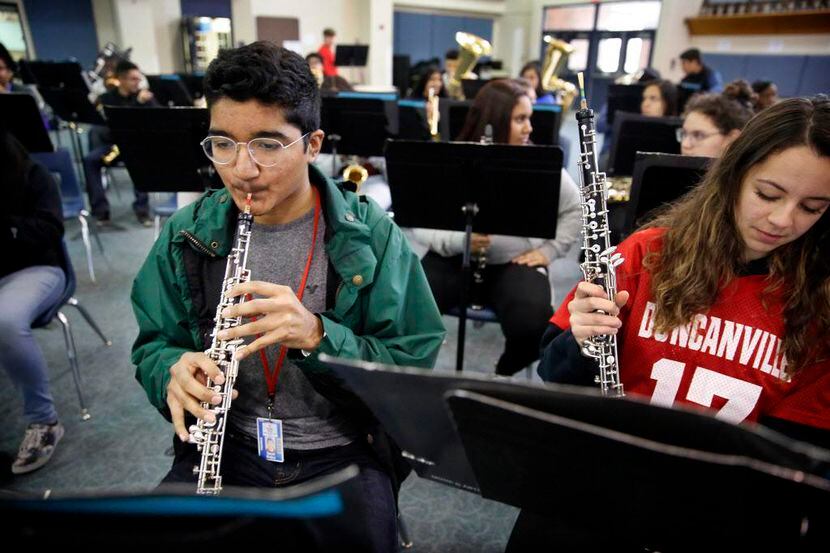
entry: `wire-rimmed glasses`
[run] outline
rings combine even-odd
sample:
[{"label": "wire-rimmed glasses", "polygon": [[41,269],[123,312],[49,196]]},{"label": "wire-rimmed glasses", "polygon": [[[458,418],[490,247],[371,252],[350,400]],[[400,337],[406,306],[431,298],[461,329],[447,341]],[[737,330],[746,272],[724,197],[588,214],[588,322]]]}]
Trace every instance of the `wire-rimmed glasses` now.
[{"label": "wire-rimmed glasses", "polygon": [[676,138],[678,143],[682,143],[685,138],[689,139],[691,143],[698,143],[710,137],[719,134],[723,134],[719,132],[705,133],[701,131],[687,131],[682,128],[676,128]]},{"label": "wire-rimmed glasses", "polygon": [[238,142],[226,136],[208,136],[200,143],[207,157],[216,164],[227,165],[231,163],[237,158],[238,148],[243,145],[247,148],[249,154],[254,162],[263,167],[271,167],[277,164],[283,150],[292,146],[306,137],[310,133],[306,133],[294,141],[286,145],[277,139],[263,137],[253,139],[247,142]]}]

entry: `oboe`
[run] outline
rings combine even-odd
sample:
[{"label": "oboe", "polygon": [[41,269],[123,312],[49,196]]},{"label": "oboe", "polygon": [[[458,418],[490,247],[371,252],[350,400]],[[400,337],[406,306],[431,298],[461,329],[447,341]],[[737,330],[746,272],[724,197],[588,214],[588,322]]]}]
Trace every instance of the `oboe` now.
[{"label": "oboe", "polygon": [[[583,218],[582,226],[584,261],[580,267],[586,282],[597,284],[603,288],[609,299],[614,300],[617,291],[616,269],[624,260],[620,254],[615,252],[616,247],[611,245],[608,219],[606,175],[597,168],[596,135],[593,109],[588,109],[584,88],[583,73],[578,73],[581,98],[580,108],[576,113],[580,146],[580,195]],[[582,355],[595,359],[599,367],[599,374],[595,379],[604,395],[623,396],[623,386],[620,380],[616,335],[601,335],[588,338],[581,345]]]},{"label": "oboe", "polygon": [[[487,255],[486,248],[475,252],[475,267],[472,274],[472,282],[470,308],[477,311],[485,309],[484,280],[484,274],[487,264]],[[480,144],[489,145],[493,144],[493,128],[491,124],[485,126],[484,133],[480,139]]]},{"label": "oboe", "polygon": [[208,378],[206,385],[217,393],[222,400],[217,406],[202,401],[201,408],[213,412],[216,421],[210,422],[200,419],[190,427],[190,442],[196,444],[201,454],[200,464],[194,467],[194,473],[198,476],[197,493],[205,495],[218,495],[222,488],[221,463],[227,416],[231,403],[239,362],[236,358],[236,351],[243,347],[243,339],[220,340],[216,337],[220,331],[238,326],[242,322],[242,317],[224,317],[221,312],[229,306],[241,304],[245,301],[245,296],[228,297],[229,290],[236,285],[250,280],[250,272],[247,268],[247,259],[253,218],[250,212],[252,195],[248,194],[244,211],[239,214],[234,246],[228,257],[221,296],[217,307],[211,345],[205,353],[218,366],[224,377],[224,382],[220,385]]}]

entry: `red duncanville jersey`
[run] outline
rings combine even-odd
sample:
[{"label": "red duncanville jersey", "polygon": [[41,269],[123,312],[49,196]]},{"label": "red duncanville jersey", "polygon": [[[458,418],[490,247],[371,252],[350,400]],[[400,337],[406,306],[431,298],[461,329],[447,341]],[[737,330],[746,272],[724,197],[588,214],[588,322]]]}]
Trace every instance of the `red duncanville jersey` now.
[{"label": "red duncanville jersey", "polygon": [[[762,304],[762,293],[767,285],[765,275],[740,276],[723,289],[714,305],[705,312],[697,314],[690,323],[666,333],[655,332],[654,323],[655,304],[651,294],[651,276],[642,266],[644,255],[661,248],[664,229],[648,229],[633,234],[618,247],[625,260],[617,269],[618,290],[630,292],[629,301],[619,314],[623,324],[618,335],[620,375],[626,393],[647,396],[653,404],[668,406],[681,403],[714,409],[718,418],[736,423],[770,416],[824,429],[830,429],[830,359],[808,365],[791,378],[784,373],[788,362],[782,352],[784,329],[781,296],[773,292],[764,297],[766,308]],[[551,319],[552,323],[563,329],[569,328],[568,304],[574,296],[572,291]]]}]

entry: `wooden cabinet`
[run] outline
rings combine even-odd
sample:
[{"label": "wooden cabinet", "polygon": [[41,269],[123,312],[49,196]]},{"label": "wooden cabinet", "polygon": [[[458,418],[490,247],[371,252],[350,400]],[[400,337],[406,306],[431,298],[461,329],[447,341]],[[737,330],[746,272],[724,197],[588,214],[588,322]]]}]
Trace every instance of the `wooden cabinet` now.
[{"label": "wooden cabinet", "polygon": [[797,11],[788,13],[769,13],[743,14],[693,17],[684,19],[691,35],[746,35],[769,34],[809,34],[830,33],[830,9],[818,9]]}]

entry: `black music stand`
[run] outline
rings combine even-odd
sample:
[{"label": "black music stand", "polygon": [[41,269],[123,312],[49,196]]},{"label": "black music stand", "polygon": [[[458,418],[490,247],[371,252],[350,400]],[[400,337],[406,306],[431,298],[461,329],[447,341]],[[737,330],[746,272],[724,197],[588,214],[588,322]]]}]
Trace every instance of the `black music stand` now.
[{"label": "black music stand", "polygon": [[608,88],[608,95],[607,99],[608,107],[606,117],[606,121],[609,128],[613,128],[616,111],[639,114],[641,111],[642,95],[646,85],[641,83],[626,84],[615,84],[611,83]]},{"label": "black music stand", "polygon": [[210,187],[221,188],[222,184],[210,161],[205,155],[200,143],[209,133],[209,114],[207,109],[182,107],[164,108],[117,107],[106,106],[105,111],[114,142],[118,145],[125,164],[136,189],[147,192],[201,192]]},{"label": "black music stand", "polygon": [[9,94],[0,94],[0,111],[3,115],[0,125],[6,127],[29,152],[53,152],[54,148],[48,133],[44,125],[35,98],[27,93],[11,93]]},{"label": "black music stand", "polygon": [[559,132],[561,123],[562,111],[561,106],[555,105],[538,104],[533,107],[533,111],[531,117],[531,125],[533,129],[530,139],[533,144],[540,145],[558,145],[559,141]]},{"label": "black music stand", "polygon": [[[100,113],[90,99],[90,91],[89,86],[83,76],[83,70],[78,62],[69,61],[63,62],[30,61],[25,64],[25,72],[35,81],[39,93],[58,118],[65,122],[71,131],[72,143],[76,158],[79,163],[83,157],[83,149],[79,136],[82,131],[78,124],[104,125],[105,123]],[[85,176],[82,171],[80,177],[85,186]]]},{"label": "black music stand", "polygon": [[219,546],[237,548],[278,541],[283,551],[330,551],[336,542],[359,543],[363,541],[343,514],[353,517],[361,505],[352,499],[362,492],[356,480],[359,470],[353,465],[332,474],[283,489],[244,488],[225,487],[217,497],[194,495],[195,485],[165,484],[148,493],[121,493],[74,495],[52,494],[48,499],[34,498],[6,492],[0,494],[0,508],[8,539],[35,540],[45,546],[63,546],[67,543],[76,543],[86,551],[139,550],[169,551]]},{"label": "black music stand", "polygon": [[441,135],[445,141],[455,141],[460,134],[466,120],[467,115],[472,104],[472,100],[462,100],[446,99],[442,98],[439,102],[439,107],[440,117],[439,124]]},{"label": "black music stand", "polygon": [[176,73],[182,79],[192,98],[200,98],[204,96],[204,72],[197,72],[195,73]]},{"label": "black music stand", "polygon": [[342,67],[354,66],[355,67],[364,67],[367,65],[369,45],[355,44],[351,45],[341,44],[336,45],[335,60],[335,66]]},{"label": "black music stand", "polygon": [[319,359],[360,398],[403,452],[403,456],[419,476],[474,493],[480,493],[479,485],[469,463],[445,402],[445,396],[451,391],[458,389],[478,391],[496,397],[512,399],[516,393],[536,394],[545,392],[551,386],[527,381],[514,381],[501,377],[474,372],[463,373],[434,371],[335,358],[321,353]]},{"label": "black music stand", "polygon": [[146,75],[149,86],[155,98],[161,106],[165,106],[169,107],[178,106],[186,107],[193,106],[193,99],[191,95],[180,76],[176,74],[168,74],[164,75]]},{"label": "black music stand", "polygon": [[462,78],[461,81],[464,98],[468,100],[473,100],[481,89],[492,80],[490,79],[470,79]]},{"label": "black music stand", "polygon": [[680,154],[680,146],[676,136],[676,130],[682,126],[682,119],[678,117],[651,117],[632,113],[620,112],[615,115],[614,128],[614,142],[610,155],[608,167],[609,174],[613,176],[632,176],[637,151]]},{"label": "black music stand", "polygon": [[[447,143],[389,140],[386,147],[387,171],[396,223],[400,226],[462,231],[466,233],[462,269],[464,274],[459,303],[459,327],[456,369],[462,371],[466,328],[468,291],[470,271],[470,237],[473,230],[480,233],[546,238],[554,238],[556,234],[559,194],[563,152],[558,146],[532,146],[484,145],[476,143]],[[434,200],[440,192],[440,201]]]},{"label": "black music stand", "polygon": [[625,216],[621,239],[624,238],[644,222],[658,208],[676,200],[700,183],[709,165],[713,160],[709,158],[650,152],[637,152],[629,198],[625,206]]},{"label": "black music stand", "polygon": [[327,134],[322,147],[322,153],[331,153],[333,157],[332,175],[336,177],[337,155],[342,154],[367,157],[383,155],[383,150],[386,139],[398,135],[398,109],[396,97],[392,94],[370,95],[355,95],[347,93],[342,95],[332,96],[323,96],[321,104],[321,129]]},{"label": "black music stand", "polygon": [[450,393],[447,401],[483,497],[514,505],[532,513],[540,535],[572,544],[581,537],[592,545],[631,550],[631,546],[664,551],[698,551],[711,548],[742,549],[750,543],[772,545],[791,551],[803,544],[804,520],[809,520],[809,541],[826,536],[830,495],[830,451],[796,442],[761,427],[731,425],[699,412],[656,407],[639,400],[602,398],[594,394],[554,391],[511,400],[492,396],[486,392],[457,391]]},{"label": "black music stand", "polygon": [[426,104],[424,100],[406,99],[398,100],[398,111],[399,121],[397,138],[409,140],[431,140],[431,135],[426,115]]}]

